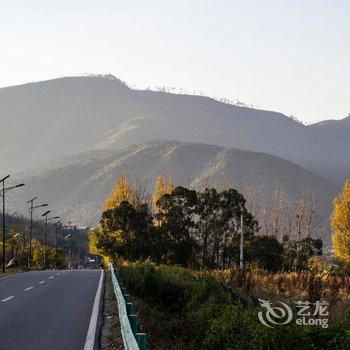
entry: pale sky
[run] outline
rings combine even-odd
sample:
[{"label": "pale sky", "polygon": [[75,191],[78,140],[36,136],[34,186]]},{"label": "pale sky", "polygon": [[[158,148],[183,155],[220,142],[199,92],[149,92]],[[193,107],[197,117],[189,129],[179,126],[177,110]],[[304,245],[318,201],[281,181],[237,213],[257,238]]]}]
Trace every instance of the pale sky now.
[{"label": "pale sky", "polygon": [[70,75],[80,75],[86,73],[109,73],[139,88],[165,86],[185,89],[241,101],[294,116],[308,123],[329,118],[339,119],[345,117],[350,111],[350,0],[338,0],[167,0],[0,0],[0,87]]}]

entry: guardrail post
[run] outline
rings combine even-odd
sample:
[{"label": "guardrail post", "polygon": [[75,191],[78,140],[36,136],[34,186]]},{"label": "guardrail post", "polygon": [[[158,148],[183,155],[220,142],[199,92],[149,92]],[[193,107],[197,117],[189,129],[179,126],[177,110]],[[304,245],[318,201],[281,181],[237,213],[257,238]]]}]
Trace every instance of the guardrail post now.
[{"label": "guardrail post", "polygon": [[147,337],[146,333],[136,333],[135,336],[137,342],[140,350],[146,350],[147,342]]},{"label": "guardrail post", "polygon": [[134,313],[134,307],[132,302],[128,302],[127,304],[126,302],[126,307],[128,316]]},{"label": "guardrail post", "polygon": [[135,335],[138,331],[138,318],[136,314],[130,314],[129,317],[130,325],[133,332]]},{"label": "guardrail post", "polygon": [[125,303],[127,303],[131,302],[129,294],[125,294],[123,295],[124,297]]}]

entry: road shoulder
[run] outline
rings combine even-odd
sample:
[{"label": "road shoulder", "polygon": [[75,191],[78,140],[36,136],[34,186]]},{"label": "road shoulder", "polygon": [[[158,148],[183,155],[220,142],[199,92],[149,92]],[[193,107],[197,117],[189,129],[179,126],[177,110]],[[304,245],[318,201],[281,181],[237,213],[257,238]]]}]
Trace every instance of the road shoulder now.
[{"label": "road shoulder", "polygon": [[102,323],[100,339],[100,350],[122,350],[124,349],[122,337],[121,332],[118,309],[118,304],[114,292],[111,276],[111,272],[108,270],[105,275],[105,292],[103,296],[102,319]]}]

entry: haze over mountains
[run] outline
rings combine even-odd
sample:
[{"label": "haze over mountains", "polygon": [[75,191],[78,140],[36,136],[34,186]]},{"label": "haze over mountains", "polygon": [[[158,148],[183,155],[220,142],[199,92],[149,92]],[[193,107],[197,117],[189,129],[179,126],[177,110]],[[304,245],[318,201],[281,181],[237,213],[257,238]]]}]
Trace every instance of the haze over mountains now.
[{"label": "haze over mountains", "polygon": [[350,117],[337,121],[332,120],[305,126],[279,113],[235,106],[202,96],[182,95],[146,90],[134,90],[114,77],[91,76],[62,78],[0,89],[0,158],[1,170],[4,174],[18,172],[17,178],[23,179],[27,185],[24,194],[29,197],[38,195],[46,201],[66,219],[94,225],[98,219],[100,206],[113,184],[122,164],[126,165],[135,178],[151,182],[158,173],[172,176],[176,184],[200,186],[209,179],[212,184],[232,183],[241,191],[249,184],[262,185],[270,190],[277,181],[292,199],[303,187],[318,193],[322,196],[324,219],[329,215],[331,201],[350,172]]},{"label": "haze over mountains", "polygon": [[130,89],[118,79],[98,77],[69,77],[11,87],[0,89],[0,162],[4,168],[10,171],[18,171],[47,162],[55,158],[91,149],[123,148],[142,141],[165,139],[187,142],[197,142],[267,153],[289,160],[330,179],[338,184],[342,182],[350,170],[350,142],[344,129],[344,125],[349,129],[350,122],[349,118],[322,126],[304,126],[280,113],[235,106],[216,101],[208,97],[172,94],[152,91],[139,91]]}]

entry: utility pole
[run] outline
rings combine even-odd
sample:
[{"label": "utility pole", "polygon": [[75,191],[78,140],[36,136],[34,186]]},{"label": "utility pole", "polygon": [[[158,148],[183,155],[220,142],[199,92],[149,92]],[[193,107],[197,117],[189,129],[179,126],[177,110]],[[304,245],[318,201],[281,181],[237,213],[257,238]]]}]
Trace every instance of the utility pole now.
[{"label": "utility pole", "polygon": [[5,207],[5,195],[6,191],[16,188],[24,186],[24,184],[20,184],[12,187],[5,188],[5,180],[9,178],[10,176],[11,175],[7,175],[7,176],[1,179],[0,183],[2,183],[2,187],[0,191],[0,195],[2,198],[2,208],[3,206],[2,215],[2,224],[3,228],[2,233],[2,272],[5,273],[6,264],[5,260],[6,260],[6,228]]},{"label": "utility pole", "polygon": [[243,270],[244,266],[243,255],[244,235],[243,218],[243,213],[241,213],[240,237],[240,270]]}]

